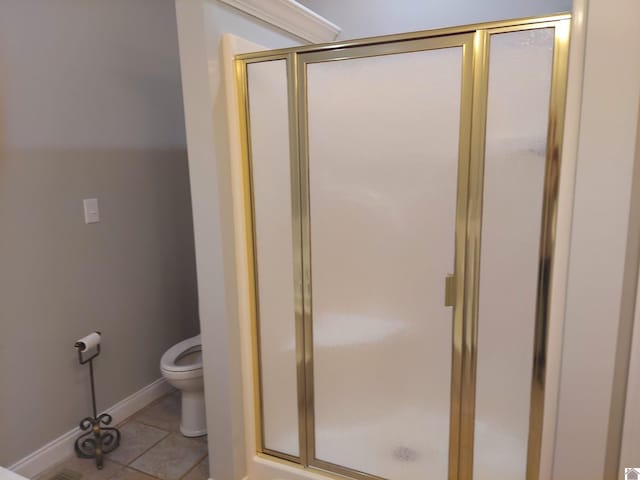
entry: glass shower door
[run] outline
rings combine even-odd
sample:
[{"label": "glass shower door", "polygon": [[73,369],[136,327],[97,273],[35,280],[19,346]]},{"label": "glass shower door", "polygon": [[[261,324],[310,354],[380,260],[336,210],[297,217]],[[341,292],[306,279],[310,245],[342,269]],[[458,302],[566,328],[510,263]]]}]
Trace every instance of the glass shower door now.
[{"label": "glass shower door", "polygon": [[366,47],[337,52],[339,57],[322,53],[301,55],[301,72],[306,91],[307,158],[302,161],[307,192],[303,192],[303,211],[309,220],[302,244],[306,245],[307,349],[309,364],[308,395],[314,399],[309,426],[310,464],[339,473],[404,480],[420,478],[446,479],[448,473],[453,369],[457,368],[454,352],[454,311],[445,305],[445,278],[456,271],[456,237],[464,239],[464,232],[456,231],[456,222],[464,228],[464,196],[468,164],[467,142],[469,114],[462,100],[468,93],[470,35],[399,45],[401,52],[369,57]]},{"label": "glass shower door", "polygon": [[296,322],[294,272],[294,226],[291,211],[291,192],[287,71],[286,59],[249,63],[246,68],[247,87],[251,94],[247,106],[247,123],[252,130],[249,145],[251,155],[252,210],[254,214],[253,247],[255,254],[255,293],[258,306],[256,313],[256,341],[261,377],[260,403],[263,415],[260,441],[264,451],[289,459],[299,457],[297,395],[296,346],[295,326]]},{"label": "glass shower door", "polygon": [[566,15],[539,20],[529,19],[241,55],[236,62],[244,118],[245,200],[250,237],[247,252],[253,358],[257,452],[316,471],[327,471],[358,480],[475,479],[537,478],[543,459],[543,427],[551,287],[570,18]]},{"label": "glass shower door", "polygon": [[539,269],[549,268],[547,261],[541,261],[541,243],[543,208],[548,151],[549,111],[556,32],[553,26],[542,28],[491,33],[488,45],[489,58],[484,166],[484,188],[482,218],[482,236],[478,322],[474,456],[473,479],[478,480],[527,479],[527,459],[531,445],[530,432],[530,414],[538,405],[532,404],[532,360],[544,352],[544,343],[536,353],[535,333],[538,316],[544,311],[539,285]]}]

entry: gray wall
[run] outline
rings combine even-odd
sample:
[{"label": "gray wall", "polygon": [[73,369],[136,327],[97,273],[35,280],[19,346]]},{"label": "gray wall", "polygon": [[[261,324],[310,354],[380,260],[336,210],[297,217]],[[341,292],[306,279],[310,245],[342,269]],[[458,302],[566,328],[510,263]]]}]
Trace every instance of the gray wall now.
[{"label": "gray wall", "polygon": [[[169,346],[198,331],[194,249],[174,0],[1,0],[0,15],[0,465],[9,465],[70,429],[90,411],[87,369],[77,365],[73,341],[93,330],[103,331],[103,353],[97,362],[98,408],[104,409],[159,378],[159,358]],[[82,198],[99,197],[102,223],[84,225]]]},{"label": "gray wall", "polygon": [[572,7],[572,0],[449,0],[310,0],[296,0],[302,4],[340,26],[343,30],[337,39],[349,39],[431,29],[497,20],[546,15],[570,11]]}]

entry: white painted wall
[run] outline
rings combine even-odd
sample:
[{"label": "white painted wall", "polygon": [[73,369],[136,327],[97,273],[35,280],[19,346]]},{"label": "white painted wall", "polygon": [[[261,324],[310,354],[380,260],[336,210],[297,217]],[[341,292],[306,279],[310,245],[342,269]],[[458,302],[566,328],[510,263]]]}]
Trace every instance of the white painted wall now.
[{"label": "white painted wall", "polygon": [[[91,411],[87,367],[78,365],[74,341],[94,330],[103,331],[103,352],[96,364],[98,409],[109,407],[159,378],[159,359],[169,346],[198,332],[195,263],[174,3],[170,0],[1,0],[0,13],[0,464],[9,465],[73,428]],[[102,222],[84,225],[82,198],[99,197]]]},{"label": "white painted wall", "polygon": [[[635,281],[624,282],[627,248],[638,248],[627,244],[627,232],[630,225],[630,201],[637,132],[640,95],[640,58],[637,54],[637,46],[640,42],[637,20],[640,16],[640,4],[635,0],[592,0],[588,3],[586,53],[584,67],[584,81],[569,269],[555,459],[553,478],[568,480],[588,478],[603,478],[612,401],[619,403],[618,395],[612,395],[619,326],[626,327],[634,310],[626,308],[625,302],[635,297]],[[620,477],[610,470],[604,478],[609,480]]]},{"label": "white painted wall", "polygon": [[622,440],[620,462],[621,473],[625,467],[631,467],[640,465],[640,287],[635,298],[635,309],[634,326],[632,338],[632,348],[630,359],[629,379],[626,397],[623,433]]},{"label": "white painted wall", "polygon": [[[627,268],[631,277],[637,279],[636,296],[630,295],[635,302],[629,302],[630,309],[635,311],[633,322],[627,329],[621,328],[619,332],[619,357],[624,363],[626,354],[629,359],[629,368],[627,372],[628,384],[625,392],[621,389],[621,395],[626,396],[625,409],[623,420],[623,430],[620,463],[619,467],[621,471],[626,466],[640,465],[640,270],[639,266],[640,262],[640,118],[639,118],[636,142],[635,163],[632,190],[632,205],[630,213],[630,223],[627,252]],[[626,352],[620,348],[620,343],[630,345],[632,351]]]},{"label": "white painted wall", "polygon": [[297,0],[302,4],[341,27],[342,31],[338,36],[338,40],[358,38],[430,29],[498,20],[545,15],[570,11],[572,6],[572,0],[446,0]]},{"label": "white painted wall", "polygon": [[300,41],[257,20],[215,0],[176,0],[176,4],[191,186],[201,324],[204,349],[204,364],[211,477],[217,480],[237,480],[245,476],[246,466],[243,415],[236,285],[235,248],[226,98],[224,94],[221,38],[224,33],[232,33],[269,48],[277,48],[297,45]]}]

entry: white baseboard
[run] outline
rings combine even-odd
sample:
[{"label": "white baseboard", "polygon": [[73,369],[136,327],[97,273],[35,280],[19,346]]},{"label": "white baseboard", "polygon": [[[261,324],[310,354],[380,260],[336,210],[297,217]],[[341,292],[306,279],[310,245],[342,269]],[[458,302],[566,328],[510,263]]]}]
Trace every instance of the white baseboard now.
[{"label": "white baseboard", "polygon": [[[76,438],[82,432],[76,427],[23,458],[8,468],[14,472],[26,477],[31,478],[70,456],[75,452],[73,446]],[[172,388],[164,378],[160,378],[117,403],[104,411],[113,417],[113,426],[118,424],[148,404],[172,390]]]}]

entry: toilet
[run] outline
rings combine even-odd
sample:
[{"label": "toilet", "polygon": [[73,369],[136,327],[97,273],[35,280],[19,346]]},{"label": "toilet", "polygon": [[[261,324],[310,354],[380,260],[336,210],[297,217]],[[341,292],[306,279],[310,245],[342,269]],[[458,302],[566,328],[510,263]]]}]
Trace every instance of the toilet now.
[{"label": "toilet", "polygon": [[163,355],[160,362],[160,367],[163,377],[173,386],[181,391],[181,417],[180,432],[187,437],[195,437],[207,435],[204,396],[203,371],[201,345],[201,336],[197,335],[180,342],[168,349]]}]

